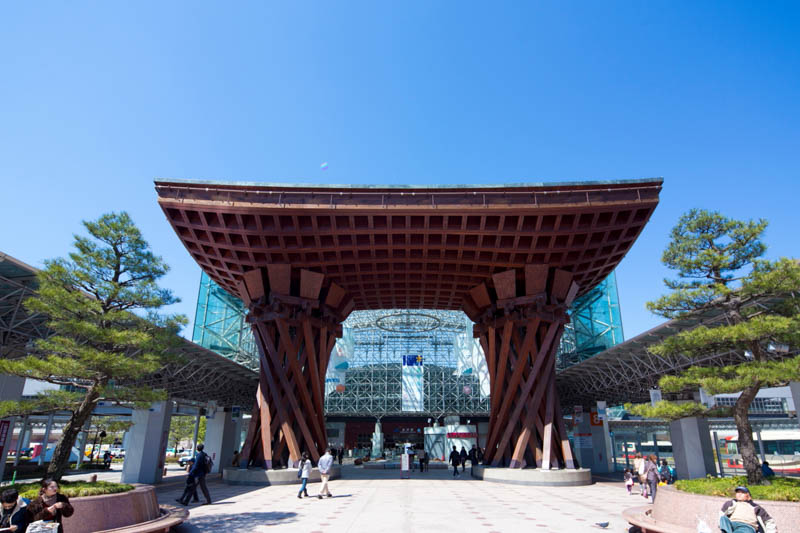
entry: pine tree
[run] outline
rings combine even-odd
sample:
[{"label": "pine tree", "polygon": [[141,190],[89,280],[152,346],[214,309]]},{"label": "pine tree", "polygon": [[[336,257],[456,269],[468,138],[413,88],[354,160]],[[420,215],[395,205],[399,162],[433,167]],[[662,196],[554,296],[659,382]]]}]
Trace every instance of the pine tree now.
[{"label": "pine tree", "polygon": [[60,479],[68,465],[70,453],[79,433],[100,400],[141,407],[166,398],[166,392],[134,385],[136,380],[154,372],[175,359],[170,349],[179,341],[177,334],[186,320],[184,316],[160,314],[160,309],[178,301],[169,290],[159,287],[157,281],[169,271],[161,257],[154,255],[127,212],[105,214],[95,221],[83,223],[89,236],[74,235],[74,250],[67,259],[62,258],[46,261],[44,269],[37,274],[38,289],[24,304],[28,312],[45,314],[52,336],[36,341],[34,350],[24,358],[0,361],[0,373],[41,380],[62,386],[59,390],[42,392],[32,400],[0,403],[0,416],[38,412],[65,410],[71,413],[48,468],[47,476]]},{"label": "pine tree", "polygon": [[[782,386],[800,377],[800,356],[779,358],[774,346],[800,347],[800,266],[796,260],[783,258],[773,262],[761,259],[767,247],[760,239],[767,226],[767,221],[740,221],[727,218],[716,212],[693,209],[681,217],[671,233],[671,240],[662,257],[664,264],[677,272],[677,279],[664,281],[670,293],[647,305],[652,312],[669,319],[701,315],[712,310],[720,313],[722,320],[712,325],[702,325],[667,338],[650,351],[665,358],[679,354],[698,355],[733,350],[749,356],[751,360],[721,368],[691,367],[679,375],[662,377],[658,385],[668,393],[701,387],[711,394],[742,392],[731,411],[738,430],[739,448],[749,483],[763,483],[747,410],[762,387]],[[645,404],[631,408],[635,414],[672,419],[688,416],[719,413],[693,402],[679,404],[663,401],[653,407]]]}]

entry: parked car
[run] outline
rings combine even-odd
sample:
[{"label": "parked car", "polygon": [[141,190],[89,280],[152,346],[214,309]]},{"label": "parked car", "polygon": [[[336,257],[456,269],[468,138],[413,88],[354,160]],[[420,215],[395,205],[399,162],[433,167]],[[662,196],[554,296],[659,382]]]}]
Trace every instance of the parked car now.
[{"label": "parked car", "polygon": [[185,467],[188,463],[192,461],[194,456],[191,452],[186,452],[181,455],[178,460],[179,464],[181,467]]}]

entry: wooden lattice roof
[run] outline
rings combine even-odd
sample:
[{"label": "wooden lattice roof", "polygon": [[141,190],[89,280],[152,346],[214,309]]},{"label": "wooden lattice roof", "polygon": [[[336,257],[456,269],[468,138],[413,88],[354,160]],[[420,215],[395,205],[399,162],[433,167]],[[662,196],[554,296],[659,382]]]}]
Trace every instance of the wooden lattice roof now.
[{"label": "wooden lattice roof", "polygon": [[326,280],[335,281],[353,296],[356,309],[405,308],[460,309],[463,295],[478,283],[491,281],[491,274],[528,264],[545,264],[573,272],[583,294],[612,272],[633,244],[658,203],[662,182],[661,178],[623,181],[491,186],[418,187],[318,186],[207,182],[180,180],[155,180],[160,206],[191,255],[208,275],[232,294],[237,294],[237,283],[243,273],[268,264],[285,264],[326,274]]}]

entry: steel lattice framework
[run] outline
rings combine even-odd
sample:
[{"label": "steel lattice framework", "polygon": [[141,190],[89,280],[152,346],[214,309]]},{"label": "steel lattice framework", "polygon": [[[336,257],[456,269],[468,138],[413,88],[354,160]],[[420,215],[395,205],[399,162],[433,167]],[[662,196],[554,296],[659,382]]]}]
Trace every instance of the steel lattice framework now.
[{"label": "steel lattice framework", "polygon": [[[337,342],[326,378],[326,415],[363,416],[409,415],[439,417],[449,414],[486,416],[489,412],[489,383],[485,358],[478,342],[472,335],[473,324],[462,312],[435,310],[384,310],[380,311],[356,311],[345,321],[343,338]],[[402,357],[408,355],[418,355],[422,358],[423,378],[423,409],[411,411],[402,407]]]},{"label": "steel lattice framework", "polygon": [[0,357],[7,358],[16,358],[27,354],[27,345],[33,339],[45,337],[50,334],[45,324],[45,316],[37,314],[30,314],[24,309],[23,304],[24,299],[30,296],[36,285],[36,270],[31,266],[0,252]]},{"label": "steel lattice framework", "polygon": [[[691,356],[683,354],[673,357],[663,357],[650,352],[648,348],[681,331],[704,325],[711,327],[724,321],[724,316],[719,310],[711,310],[704,313],[672,320],[559,372],[556,378],[560,397],[564,406],[589,405],[601,399],[610,403],[641,402],[650,401],[649,390],[657,388],[660,377],[678,373],[691,366],[721,367],[740,363],[749,360],[745,351],[710,352],[702,355]],[[773,305],[777,300],[770,299],[753,303],[759,306]],[[774,353],[770,356],[776,359],[789,356],[796,352],[791,351],[784,354]]]},{"label": "steel lattice framework", "polygon": [[[187,340],[181,338],[181,345],[174,350],[180,357],[180,362],[168,364],[152,375],[143,377],[137,384],[166,390],[170,398],[205,403],[215,401],[219,406],[250,405],[258,383],[258,374],[252,370]],[[27,314],[22,304],[25,298],[32,296],[36,286],[36,269],[4,254],[0,254],[0,342],[0,356],[12,358],[24,356],[28,351],[29,344],[37,339],[52,335],[46,326],[44,316]]]}]

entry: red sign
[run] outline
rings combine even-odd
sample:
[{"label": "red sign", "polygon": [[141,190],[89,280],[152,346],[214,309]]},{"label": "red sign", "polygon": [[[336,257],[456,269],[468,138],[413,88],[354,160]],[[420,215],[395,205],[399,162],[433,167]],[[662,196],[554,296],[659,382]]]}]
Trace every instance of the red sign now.
[{"label": "red sign", "polygon": [[465,432],[461,433],[457,432],[453,432],[451,433],[447,433],[447,438],[477,438],[477,433],[469,432]]},{"label": "red sign", "polygon": [[599,418],[598,414],[595,410],[591,412],[590,420],[590,424],[593,426],[601,426],[603,425],[603,421]]}]

